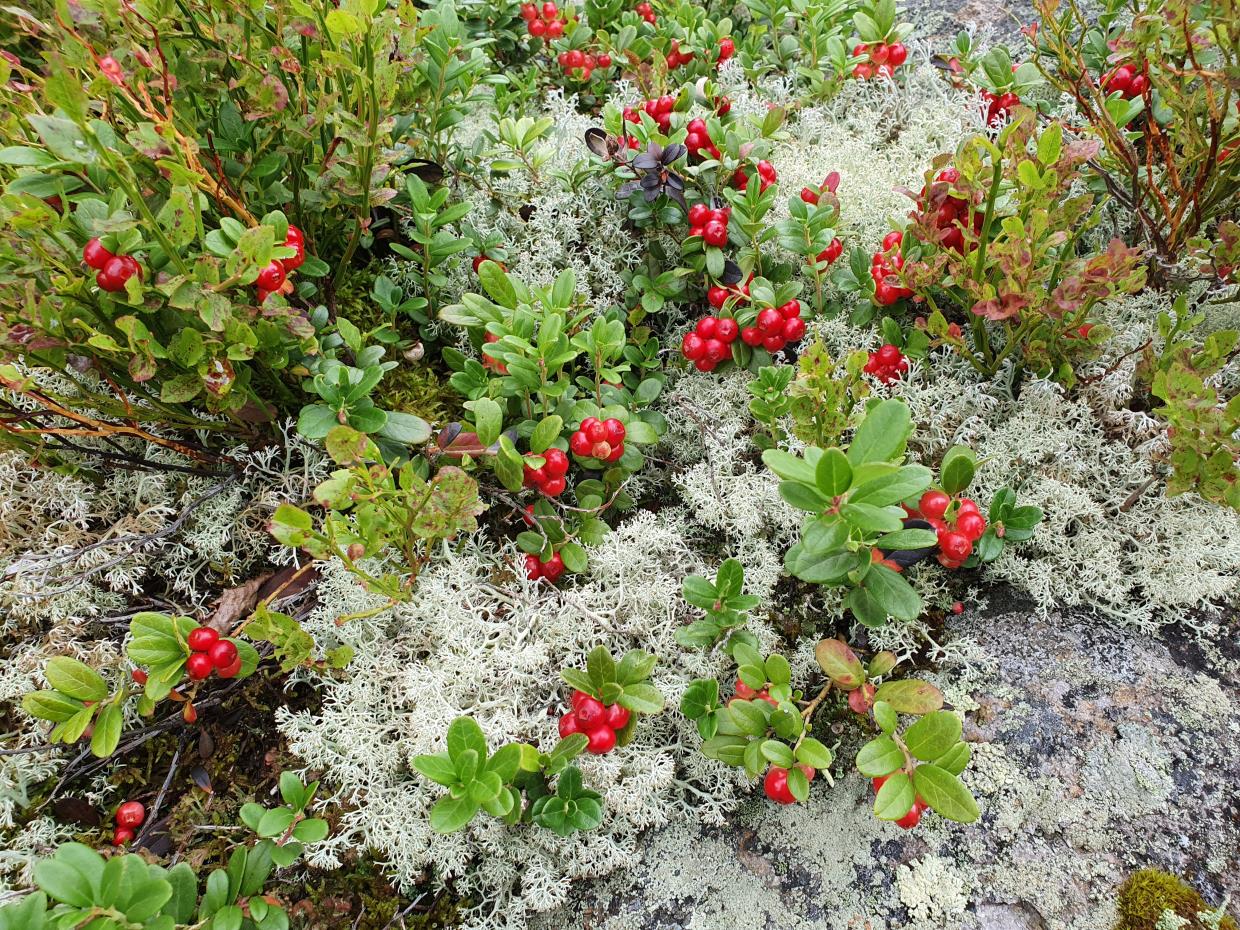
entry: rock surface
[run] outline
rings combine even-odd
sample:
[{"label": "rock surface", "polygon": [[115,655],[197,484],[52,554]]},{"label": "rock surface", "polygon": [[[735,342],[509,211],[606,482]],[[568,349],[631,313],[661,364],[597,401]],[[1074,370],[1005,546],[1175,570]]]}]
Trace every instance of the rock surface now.
[{"label": "rock surface", "polygon": [[938,680],[951,702],[966,718],[965,733],[976,751],[967,778],[984,812],[980,824],[959,827],[932,816],[908,834],[870,816],[870,787],[851,768],[852,748],[843,746],[834,788],[816,785],[808,807],[782,809],[755,802],[723,829],[672,827],[644,837],[640,866],[625,880],[581,886],[578,908],[552,916],[545,926],[622,930],[666,928],[875,930],[906,927],[975,930],[1108,930],[1115,925],[1114,892],[1128,872],[1152,865],[1186,876],[1212,903],[1240,896],[1239,759],[1240,710],[1234,637],[1225,650],[1197,647],[1175,626],[1164,642],[1087,615],[1038,617],[1026,609],[955,620],[946,635],[974,644],[967,667],[943,670]]}]

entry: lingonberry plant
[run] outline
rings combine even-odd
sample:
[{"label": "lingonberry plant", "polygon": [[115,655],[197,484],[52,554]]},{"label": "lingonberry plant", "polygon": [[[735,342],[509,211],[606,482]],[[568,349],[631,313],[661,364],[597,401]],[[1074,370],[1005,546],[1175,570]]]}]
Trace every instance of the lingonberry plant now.
[{"label": "lingonberry plant", "polygon": [[743,593],[744,571],[740,562],[730,558],[721,563],[714,581],[702,576],[692,575],[685,578],[682,588],[682,596],[687,603],[705,612],[706,616],[676,630],[676,639],[681,645],[692,648],[710,648],[727,636],[730,643],[747,638],[741,629],[748,620],[748,611],[760,604],[760,598]]},{"label": "lingonberry plant", "polygon": [[944,491],[932,489],[933,473],[923,465],[901,464],[911,428],[909,409],[901,400],[885,400],[871,406],[847,449],[808,447],[800,457],[776,448],[763,452],[763,462],[781,478],[780,494],[790,505],[810,513],[803,524],[800,540],[785,555],[785,569],[805,581],[848,588],[844,604],[861,623],[877,627],[889,619],[915,620],[925,608],[921,598],[903,576],[905,569],[935,554],[945,568],[971,567],[999,556],[1005,537],[1015,541],[1029,538],[1043,514],[1036,507],[1014,508],[1014,494],[1007,488],[997,494],[990,513],[1003,518],[987,525],[974,502],[954,499],[966,489],[976,473],[973,453],[957,446],[944,457],[940,480]]}]

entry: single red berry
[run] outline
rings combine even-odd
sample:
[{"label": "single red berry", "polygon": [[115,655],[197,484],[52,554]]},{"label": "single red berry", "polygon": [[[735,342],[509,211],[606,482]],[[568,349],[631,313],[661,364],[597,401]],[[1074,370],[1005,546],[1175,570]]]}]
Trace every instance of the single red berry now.
[{"label": "single red berry", "polygon": [[716,364],[723,361],[729,357],[731,353],[727,345],[719,339],[714,338],[706,340],[706,357]]},{"label": "single red berry", "polygon": [[802,307],[799,301],[794,299],[787,302],[778,308],[781,315],[786,319],[800,316],[802,311]]},{"label": "single red berry", "polygon": [[728,60],[735,54],[735,42],[731,37],[725,36],[719,40],[719,51],[717,60],[721,62]]},{"label": "single red berry", "polygon": [[784,349],[785,341],[781,334],[766,336],[763,340],[763,346],[769,352],[774,353]]},{"label": "single red berry", "polygon": [[148,674],[144,669],[138,668],[134,668],[130,673],[132,680],[139,685],[145,685],[148,679]]},{"label": "single red berry", "polygon": [[546,33],[549,38],[559,38],[563,33],[565,23],[561,20],[553,20],[548,23]]},{"label": "single red berry", "polygon": [[907,49],[901,42],[891,43],[888,49],[887,61],[891,66],[898,67],[906,61],[907,57]]},{"label": "single red berry", "polygon": [[964,611],[964,607],[963,603],[959,601],[955,601],[951,606],[952,612],[956,614],[962,614]]},{"label": "single red berry", "polygon": [[902,232],[897,230],[889,233],[885,236],[882,242],[883,250],[888,251],[902,243]]},{"label": "single red berry", "polygon": [[219,678],[230,679],[235,677],[239,672],[241,668],[242,662],[240,655],[237,656],[232,663],[222,668],[218,668],[216,672]]},{"label": "single red berry", "polygon": [[756,327],[766,335],[781,333],[784,320],[783,316],[776,308],[766,308],[759,313],[756,320]]},{"label": "single red berry", "polygon": [[198,652],[207,652],[219,639],[219,633],[213,628],[206,626],[200,626],[190,632],[187,638],[187,642],[191,650]]},{"label": "single red berry", "polygon": [[978,512],[962,512],[958,517],[956,523],[956,530],[972,541],[977,541],[985,532],[987,525],[985,520]]},{"label": "single red berry", "polygon": [[735,697],[745,700],[752,700],[757,696],[757,692],[746,684],[739,676],[734,687]]},{"label": "single red berry", "polygon": [[726,225],[715,220],[711,220],[703,226],[703,238],[707,245],[715,247],[722,247],[728,242],[728,233]]},{"label": "single red berry", "polygon": [[936,490],[925,491],[919,501],[918,508],[927,519],[941,519],[951,502],[951,498],[946,493]]},{"label": "single red berry", "polygon": [[100,238],[96,237],[89,240],[83,249],[83,260],[86,265],[97,270],[102,270],[108,261],[116,257],[114,253],[103,247]]},{"label": "single red berry", "polygon": [[610,68],[612,64],[612,60],[610,55],[605,53],[598,56],[597,61],[598,67],[605,68]]},{"label": "single red berry", "polygon": [[873,63],[881,65],[888,64],[890,48],[886,43],[879,42],[872,46],[869,52],[870,59]]},{"label": "single red berry", "polygon": [[558,14],[558,8],[556,4],[550,0],[545,1],[541,7],[541,12],[543,17],[549,20],[555,18]]},{"label": "single red berry", "polygon": [[741,340],[748,346],[755,347],[761,344],[764,337],[762,333],[755,327],[747,327],[741,330],[740,335]]},{"label": "single red berry", "polygon": [[115,822],[122,828],[136,829],[145,821],[146,811],[142,803],[135,801],[128,801],[121,804],[117,809],[114,816]]},{"label": "single red berry", "polygon": [[214,669],[214,665],[207,653],[199,652],[195,652],[187,659],[186,666],[187,673],[192,680],[202,680],[209,676]]},{"label": "single red berry", "polygon": [[978,505],[973,499],[962,497],[958,505],[958,514],[963,514],[969,512],[979,513],[980,511]]},{"label": "single red berry", "polygon": [[631,715],[628,709],[618,704],[612,704],[607,707],[606,722],[608,726],[615,730],[623,729],[628,723]]},{"label": "single red berry", "polygon": [[565,477],[550,477],[539,487],[543,494],[549,497],[558,497],[566,488],[567,485]]},{"label": "single red berry", "polygon": [[578,68],[582,67],[585,61],[585,56],[583,52],[577,49],[573,49],[564,53],[565,60],[564,63],[571,68]]},{"label": "single red berry", "polygon": [[706,346],[705,340],[695,332],[687,332],[682,339],[682,354],[691,361],[695,361],[704,357]]},{"label": "single red berry", "polygon": [[903,829],[911,829],[919,823],[921,816],[921,811],[915,804],[906,815],[895,821],[896,825]]},{"label": "single red berry", "polygon": [[546,35],[548,30],[546,22],[540,19],[534,19],[528,23],[527,27],[529,34],[535,37],[541,37]]},{"label": "single red berry", "polygon": [[565,569],[563,561],[558,551],[552,557],[542,564],[542,575],[554,584],[563,573]]},{"label": "single red berry", "polygon": [[614,446],[624,440],[627,432],[624,424],[620,420],[613,418],[609,418],[603,422],[604,429],[606,433],[606,440]]},{"label": "single red berry", "polygon": [[542,577],[542,563],[536,554],[529,554],[525,556],[524,563],[525,570],[528,578],[532,580],[537,580]]},{"label": "single red berry", "polygon": [[280,260],[274,259],[261,269],[254,283],[259,288],[269,291],[276,291],[282,286],[286,278],[284,266]]},{"label": "single red berry", "polygon": [[114,831],[113,838],[113,845],[120,847],[129,844],[134,838],[134,830],[123,827],[119,827]]},{"label": "single red berry", "polygon": [[708,357],[704,356],[694,361],[694,365],[697,370],[704,372],[712,372],[718,363]]},{"label": "single red berry", "polygon": [[583,457],[587,457],[591,451],[592,444],[585,432],[578,430],[571,435],[569,443],[571,451],[576,455]]},{"label": "single red berry", "polygon": [[589,418],[582,423],[582,429],[591,441],[596,444],[605,441],[607,437],[606,427],[596,418]]},{"label": "single red berry", "polygon": [[938,542],[940,550],[945,557],[954,561],[962,561],[968,558],[972,552],[973,544],[971,539],[959,532],[950,531],[940,536]]},{"label": "single red berry", "polygon": [[229,640],[221,639],[211,646],[207,654],[215,669],[227,668],[238,658],[238,651],[236,645]]},{"label": "single red berry", "polygon": [[757,170],[760,177],[770,183],[774,183],[777,179],[776,168],[768,161],[764,160],[757,163]]},{"label": "single red berry", "polygon": [[892,344],[884,344],[877,352],[877,356],[881,365],[892,366],[898,363],[903,356],[899,348]]},{"label": "single red berry", "polygon": [[872,779],[873,790],[877,793],[882,787],[887,780],[889,776],[880,776]]},{"label": "single red berry", "polygon": [[738,325],[734,319],[728,318],[718,319],[716,330],[716,337],[721,341],[729,344],[735,341],[739,333]]},{"label": "single red berry", "polygon": [[779,804],[787,805],[795,803],[796,799],[792,794],[787,784],[788,770],[777,766],[772,766],[768,771],[764,780],[764,789],[767,797]]},{"label": "single red berry", "polygon": [[141,276],[141,270],[136,260],[129,255],[119,255],[108,260],[102,269],[96,274],[96,283],[102,290],[110,292],[118,292],[124,290],[127,281],[135,275]]},{"label": "single red berry", "polygon": [[520,17],[528,22],[534,19],[538,16],[538,11],[536,5],[532,3],[523,3],[520,8]]},{"label": "single red berry", "polygon": [[699,202],[694,204],[689,208],[688,215],[688,219],[691,225],[696,226],[703,226],[710,219],[711,211],[707,205]]},{"label": "single red berry", "polygon": [[624,444],[622,442],[613,446],[610,454],[606,456],[605,461],[613,463],[620,459],[624,453]]},{"label": "single red berry", "polygon": [[598,755],[605,754],[611,751],[616,746],[616,735],[615,730],[605,724],[603,724],[588,732],[587,752]]},{"label": "single red berry", "polygon": [[563,715],[559,721],[558,728],[561,738],[566,738],[571,735],[582,731],[582,727],[575,713],[570,712]]},{"label": "single red berry", "polygon": [[716,309],[722,308],[728,299],[729,294],[726,288],[719,286],[713,286],[708,290],[707,295],[709,305]]},{"label": "single red berry", "polygon": [[562,450],[553,447],[546,450],[543,454],[545,460],[544,467],[547,474],[553,478],[560,478],[567,474],[570,463],[568,457]]},{"label": "single red berry", "polygon": [[695,332],[701,337],[708,340],[716,336],[719,321],[716,317],[708,316],[699,320],[695,327]]},{"label": "single red berry", "polygon": [[783,325],[782,336],[786,342],[798,342],[805,335],[806,329],[806,325],[804,321],[797,317],[792,317],[785,320]]},{"label": "single red berry", "polygon": [[589,694],[579,698],[575,696],[574,707],[577,717],[584,730],[592,729],[605,721],[606,717],[606,707],[598,700]]}]

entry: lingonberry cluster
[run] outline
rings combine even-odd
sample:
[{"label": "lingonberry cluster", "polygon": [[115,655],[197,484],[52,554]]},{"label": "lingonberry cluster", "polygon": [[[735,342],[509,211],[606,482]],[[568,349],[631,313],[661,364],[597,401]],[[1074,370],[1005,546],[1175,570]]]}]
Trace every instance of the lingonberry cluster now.
[{"label": "lingonberry cluster", "polygon": [[793,299],[777,308],[769,307],[759,312],[755,320],[754,326],[742,329],[740,335],[743,342],[752,347],[761,346],[772,353],[782,350],[786,344],[799,342],[806,332],[806,325],[800,317],[802,310],[800,301]]},{"label": "lingonberry cluster", "polygon": [[287,279],[287,274],[302,265],[305,259],[304,236],[301,230],[293,224],[289,224],[284,245],[296,250],[296,256],[286,259],[273,259],[261,269],[255,283],[259,303],[265,301],[270,294],[281,289]]},{"label": "lingonberry cluster", "polygon": [[135,801],[126,801],[119,806],[114,815],[116,826],[113,836],[113,845],[122,846],[127,844],[133,840],[137,828],[141,826],[146,817],[146,810],[142,803]]},{"label": "lingonberry cluster", "polygon": [[583,420],[579,428],[570,436],[569,445],[573,453],[582,458],[591,458],[607,462],[616,462],[624,453],[624,441],[626,434],[626,428],[620,420],[613,418],[601,421],[593,416]]},{"label": "lingonberry cluster", "polygon": [[643,2],[638,3],[634,9],[638,16],[650,25],[655,25],[657,22],[657,18],[650,3],[643,0]]},{"label": "lingonberry cluster", "polygon": [[[948,195],[939,203],[933,218],[935,228],[946,231],[939,243],[944,247],[958,252],[964,249],[963,233],[961,224],[969,223],[969,204],[964,198]],[[949,167],[942,170],[936,175],[935,182],[950,185],[959,180],[960,174],[955,168]],[[980,233],[984,217],[983,210],[974,210],[972,220],[972,229],[975,234]],[[926,201],[927,189],[923,186],[922,195],[923,201],[929,210],[930,203]]]},{"label": "lingonberry cluster", "polygon": [[689,237],[701,237],[708,246],[722,247],[728,243],[728,227],[731,207],[713,209],[703,203],[696,203],[689,208],[688,217],[690,226]]},{"label": "lingonberry cluster", "polygon": [[[676,99],[673,95],[663,95],[663,96],[643,101],[639,108],[654,119],[660,131],[665,134],[669,131],[671,122],[671,114],[675,105]],[[640,124],[640,116],[636,107],[625,107],[622,112],[624,120],[636,124]]]},{"label": "lingonberry cluster", "polygon": [[965,496],[957,500],[941,490],[931,490],[924,493],[919,500],[917,508],[905,508],[910,516],[924,519],[931,524],[937,534],[939,552],[937,559],[945,568],[958,569],[972,554],[974,545],[986,531],[987,523],[975,501]]},{"label": "lingonberry cluster", "polygon": [[[913,805],[905,815],[894,822],[903,829],[911,829],[919,824],[922,813],[929,807],[920,796],[916,796]],[[876,794],[886,781],[888,776],[883,776],[872,779],[873,788]]]},{"label": "lingonberry cluster", "polygon": [[778,702],[770,696],[768,689],[764,687],[760,690],[756,690],[747,685],[742,679],[738,678],[735,683],[734,690],[736,698],[749,701],[758,700],[765,701],[773,706],[778,706]]},{"label": "lingonberry cluster", "polygon": [[711,286],[707,292],[708,302],[713,309],[721,309],[730,298],[735,298],[743,300],[748,300],[750,296],[750,290],[749,285],[753,278],[751,273],[745,283],[739,288],[730,288],[719,285]]},{"label": "lingonberry cluster", "polygon": [[216,630],[207,626],[201,626],[191,631],[187,638],[191,653],[186,663],[186,672],[192,680],[204,680],[214,671],[220,678],[234,678],[240,670],[241,661],[236,645],[230,641],[222,638]]},{"label": "lingonberry cluster", "polygon": [[[526,488],[537,487],[545,496],[556,497],[566,489],[566,477],[570,464],[567,454],[560,449],[552,447],[540,454],[544,461],[541,466],[535,467],[524,463],[524,483]],[[527,457],[535,457],[530,452]]]},{"label": "lingonberry cluster", "polygon": [[605,705],[593,696],[581,691],[574,691],[570,701],[572,709],[561,717],[559,723],[559,733],[563,739],[575,733],[584,733],[588,739],[587,750],[594,754],[605,754],[615,747],[617,740],[617,732],[627,726],[631,715],[629,710],[618,704]]},{"label": "lingonberry cluster", "polygon": [[612,61],[610,55],[606,54],[595,55],[578,49],[572,49],[560,53],[557,57],[558,62],[567,74],[581,81],[590,81],[595,68],[610,68]]},{"label": "lingonberry cluster", "polygon": [[688,123],[687,134],[684,143],[691,156],[704,159],[703,150],[712,158],[718,160],[721,156],[721,152],[710,136],[707,125],[703,119],[695,118]]},{"label": "lingonberry cluster", "polygon": [[560,37],[564,32],[568,21],[560,15],[557,4],[548,0],[539,7],[533,3],[523,3],[520,9],[520,15],[527,24],[527,30],[529,35],[546,41]]},{"label": "lingonberry cluster", "polygon": [[132,256],[115,254],[103,246],[99,238],[93,238],[88,241],[83,250],[83,261],[87,266],[96,270],[96,283],[103,291],[114,292],[124,291],[127,281],[136,274],[141,281],[142,275],[140,264]]},{"label": "lingonberry cluster", "polygon": [[691,51],[682,51],[680,47],[679,40],[672,39],[671,47],[665,58],[666,65],[669,71],[689,63],[694,60],[696,54]]},{"label": "lingonberry cluster", "polygon": [[818,205],[824,193],[836,194],[841,177],[839,173],[834,171],[826,176],[820,185],[816,188],[804,187],[800,193],[801,200],[812,205]]},{"label": "lingonberry cluster", "polygon": [[1138,70],[1133,64],[1121,64],[1104,74],[1101,80],[1101,85],[1106,94],[1118,93],[1127,100],[1142,97],[1150,85],[1148,74],[1144,69]]},{"label": "lingonberry cluster", "polygon": [[986,124],[993,127],[1007,118],[1013,108],[1020,104],[1019,96],[1010,91],[999,94],[983,89],[981,95],[987,107],[986,112]]},{"label": "lingonberry cluster", "polygon": [[[898,300],[912,295],[912,290],[891,283],[888,278],[903,267],[904,261],[899,249],[902,242],[902,231],[893,231],[884,238],[881,250],[873,254],[870,271],[875,287],[874,301],[881,306],[887,306]],[[894,250],[894,256],[888,255]]]},{"label": "lingonberry cluster", "polygon": [[[767,772],[764,781],[764,790],[768,798],[782,805],[789,805],[797,802],[788,786],[788,780],[789,770],[778,766],[772,766]],[[796,766],[803,772],[808,780],[812,781],[816,774],[816,769],[804,764]]]},{"label": "lingonberry cluster", "polygon": [[541,560],[537,554],[529,554],[525,556],[525,570],[528,577],[532,580],[546,579],[553,584],[561,577],[565,570],[565,566],[558,551],[545,561]]},{"label": "lingonberry cluster", "polygon": [[853,70],[853,76],[861,80],[867,80],[877,75],[893,78],[895,69],[903,64],[907,58],[907,48],[899,42],[889,44],[881,42],[877,43],[858,43],[853,50],[853,57],[865,56],[868,60],[858,63]]},{"label": "lingonberry cluster", "polygon": [[686,333],[682,338],[682,354],[687,360],[692,361],[699,371],[708,372],[713,370],[717,365],[731,356],[731,345],[739,336],[739,328],[736,320],[726,317],[706,316],[698,321],[694,329]]},{"label": "lingonberry cluster", "polygon": [[869,353],[869,358],[863,369],[865,373],[873,375],[883,384],[888,384],[908,370],[909,365],[907,359],[898,347],[892,344],[885,344],[876,351]]},{"label": "lingonberry cluster", "polygon": [[[763,160],[758,162],[756,166],[760,181],[760,191],[765,192],[771,185],[776,183],[778,179],[775,167],[769,161]],[[738,167],[733,176],[733,185],[737,188],[743,190],[748,186],[749,176],[745,169]]]}]

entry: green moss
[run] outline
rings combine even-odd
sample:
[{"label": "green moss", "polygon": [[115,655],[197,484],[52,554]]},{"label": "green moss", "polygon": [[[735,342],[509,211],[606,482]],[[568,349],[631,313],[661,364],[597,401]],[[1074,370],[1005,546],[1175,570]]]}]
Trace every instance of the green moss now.
[{"label": "green moss", "polygon": [[[1119,917],[1115,930],[1154,930],[1164,911],[1169,910],[1189,922],[1186,926],[1192,930],[1210,930],[1198,915],[1212,910],[1198,892],[1180,878],[1160,870],[1151,868],[1132,873],[1119,889],[1117,905]],[[1219,925],[1220,930],[1237,930],[1237,923],[1230,917],[1225,917]]]}]

